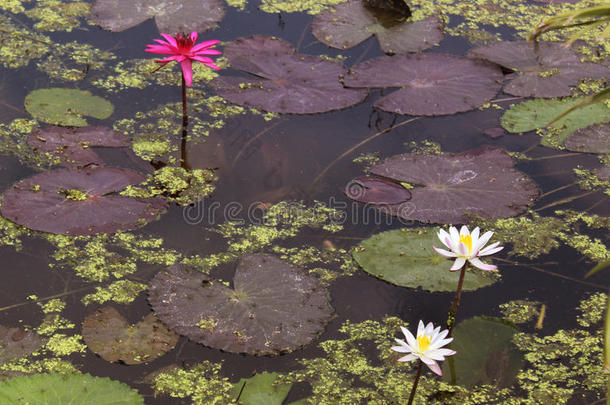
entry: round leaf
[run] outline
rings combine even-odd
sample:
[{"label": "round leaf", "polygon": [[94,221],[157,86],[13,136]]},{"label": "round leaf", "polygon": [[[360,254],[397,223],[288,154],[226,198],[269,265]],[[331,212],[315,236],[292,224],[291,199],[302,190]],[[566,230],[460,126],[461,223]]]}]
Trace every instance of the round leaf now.
[{"label": "round leaf", "polygon": [[379,204],[398,204],[411,199],[411,195],[410,191],[398,183],[381,178],[368,176],[358,178],[351,181],[345,188],[344,193],[350,198],[359,202]]},{"label": "round leaf", "polygon": [[28,376],[16,377],[9,380],[0,382],[0,404],[44,404],[53,405],[76,404],[99,405],[143,405],[144,401],[137,391],[122,383],[105,378],[96,377],[86,374],[71,374],[67,375],[57,374],[36,374]]},{"label": "round leaf", "polygon": [[406,55],[384,56],[363,62],[351,68],[348,75],[344,77],[344,84],[349,87],[400,87],[400,89],[382,98],[375,103],[375,107],[391,112],[414,115],[441,115],[467,111],[478,107],[492,99],[500,91],[502,74],[498,66],[485,62],[446,54],[418,54],[416,55]]},{"label": "round leaf", "polygon": [[[517,328],[499,319],[477,317],[460,322],[453,330],[454,340],[451,345],[451,349],[456,350],[458,355],[451,357],[454,363],[456,380],[457,384],[472,388],[478,385],[491,384],[499,388],[505,388],[511,386],[516,376],[523,364],[523,357],[512,342],[513,335],[518,332]],[[443,364],[443,377],[446,381],[451,379],[451,373],[447,360]]]},{"label": "round leaf", "polygon": [[219,94],[231,102],[244,106],[257,108],[272,112],[305,114],[316,113],[345,108],[356,104],[364,100],[369,92],[365,90],[345,89],[338,78],[347,72],[342,65],[314,56],[297,54],[295,49],[289,44],[279,39],[257,35],[249,38],[241,38],[228,45],[225,49],[225,55],[233,67],[258,76],[257,78],[231,77],[218,77],[212,83]]},{"label": "round leaf", "polygon": [[[424,228],[422,229],[401,229],[388,231],[377,234],[362,242],[353,251],[353,257],[365,272],[383,280],[402,287],[421,288],[428,291],[436,292],[455,291],[457,287],[460,272],[449,272],[452,262],[434,251],[432,246],[442,247],[442,245],[437,236],[438,228]],[[470,291],[491,285],[499,279],[499,272],[485,272],[470,266],[464,279],[463,290]]]},{"label": "round leaf", "polygon": [[483,148],[457,154],[426,155],[422,154],[406,154],[393,156],[372,167],[369,173],[392,179],[397,182],[406,182],[414,186],[411,190],[411,199],[407,203],[378,205],[379,210],[410,220],[434,223],[465,223],[473,216],[477,215],[486,218],[501,218],[513,216],[526,210],[538,196],[539,192],[534,182],[523,173],[515,169],[512,159],[503,149]]},{"label": "round leaf", "polygon": [[263,372],[247,379],[243,378],[235,384],[231,393],[233,398],[239,397],[239,404],[246,405],[282,405],[291,388],[291,384],[275,384],[275,380],[279,374],[277,373]]},{"label": "round leaf", "polygon": [[13,359],[25,356],[37,350],[43,343],[42,338],[37,334],[32,331],[25,331],[19,328],[11,328],[0,326],[0,364],[3,364]]},{"label": "round leaf", "polygon": [[105,307],[86,317],[83,323],[82,335],[89,349],[104,359],[110,362],[121,362],[131,365],[149,362],[161,356],[174,347],[178,340],[178,335],[171,331],[151,313],[135,325],[131,325],[113,307]]},{"label": "round leaf", "polygon": [[105,167],[80,170],[56,169],[41,173],[17,183],[4,193],[0,210],[5,218],[31,229],[59,234],[79,235],[114,232],[118,230],[132,229],[153,220],[161,213],[165,211],[165,202],[160,199],[141,199],[122,197],[109,194],[123,189],[129,185],[140,183],[146,178],[142,175],[128,169]]},{"label": "round leaf", "polygon": [[565,144],[566,149],[581,152],[605,154],[610,154],[610,124],[606,123],[602,124],[596,124],[575,131],[566,139]]},{"label": "round leaf", "polygon": [[100,119],[108,118],[113,112],[114,108],[110,102],[100,97],[92,95],[90,92],[81,90],[60,88],[50,88],[31,91],[25,98],[25,109],[36,119],[53,125],[74,126],[86,126],[87,123],[83,116],[88,116]]},{"label": "round leaf", "polygon": [[264,355],[292,351],[308,343],[320,333],[331,316],[332,310],[326,290],[319,285],[315,278],[309,276],[302,270],[290,266],[278,258],[263,254],[245,255],[237,267],[233,282],[234,288],[230,288],[202,273],[182,266],[173,266],[157,274],[150,284],[149,300],[157,316],[174,331],[204,345],[230,352]]},{"label": "round leaf", "polygon": [[435,15],[419,21],[411,22],[405,21],[387,28],[378,20],[372,10],[366,7],[361,0],[353,0],[322,11],[315,18],[312,25],[312,33],[320,41],[329,46],[340,49],[348,49],[362,42],[371,36],[376,35],[382,49],[386,53],[399,53],[418,52],[438,44],[442,39],[443,35],[441,22]]}]

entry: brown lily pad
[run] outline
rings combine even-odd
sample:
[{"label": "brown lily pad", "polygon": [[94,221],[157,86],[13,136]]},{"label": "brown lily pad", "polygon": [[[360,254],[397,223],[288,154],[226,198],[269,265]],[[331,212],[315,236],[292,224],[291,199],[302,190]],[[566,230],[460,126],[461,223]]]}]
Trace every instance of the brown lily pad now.
[{"label": "brown lily pad", "polygon": [[374,8],[366,5],[360,0],[353,0],[322,11],[315,18],[312,25],[312,33],[319,41],[329,46],[340,49],[348,49],[375,35],[379,42],[381,48],[385,53],[398,54],[413,52],[419,52],[438,44],[443,39],[443,28],[442,23],[438,17],[432,16],[420,21],[404,21],[388,26],[379,17]]},{"label": "brown lily pad", "polygon": [[117,32],[123,31],[136,26],[149,19],[154,18],[159,31],[173,35],[181,33],[200,32],[215,28],[224,15],[224,7],[221,0],[96,0],[91,9],[90,14],[91,20],[106,30]]},{"label": "brown lily pad", "polygon": [[584,128],[574,131],[566,140],[564,144],[567,150],[590,153],[610,154],[610,123],[604,123],[600,124],[594,124]]},{"label": "brown lily pad", "polygon": [[352,179],[345,188],[344,193],[353,200],[364,203],[383,204],[398,204],[411,199],[411,195],[410,191],[400,184],[389,180],[377,177],[368,176]]},{"label": "brown lily pad", "polygon": [[25,356],[35,351],[42,346],[43,340],[39,335],[32,331],[25,331],[22,329],[14,327],[10,328],[4,326],[0,326],[0,364],[3,364],[13,359]]},{"label": "brown lily pad", "polygon": [[503,88],[504,92],[515,96],[548,98],[572,95],[572,87],[577,85],[581,79],[601,79],[610,78],[610,69],[599,64],[586,62],[581,62],[581,56],[563,42],[502,41],[471,50],[468,55],[495,63],[506,68],[517,71],[516,76],[508,81]]},{"label": "brown lily pad", "polygon": [[83,167],[89,164],[103,165],[103,161],[96,152],[89,147],[126,147],[130,144],[128,138],[123,134],[109,128],[94,126],[74,128],[56,127],[48,127],[44,129],[33,132],[28,138],[28,145],[38,152],[49,153],[57,157],[61,160],[61,165],[71,168]]},{"label": "brown lily pad", "polygon": [[103,307],[85,318],[82,328],[83,338],[90,350],[109,362],[122,362],[129,365],[147,363],[163,355],[174,348],[180,336],[170,330],[152,313],[148,315],[135,325],[130,325],[128,321],[112,307]]},{"label": "brown lily pad", "polygon": [[257,35],[249,38],[241,38],[226,46],[225,53],[232,67],[252,74],[258,77],[218,77],[211,84],[221,96],[233,103],[272,112],[305,114],[316,113],[345,108],[356,104],[364,100],[369,92],[365,90],[344,88],[339,79],[347,71],[342,65],[311,55],[297,54],[295,49],[288,43],[276,38]]},{"label": "brown lily pad", "polygon": [[174,331],[204,345],[230,352],[260,355],[273,355],[294,350],[309,343],[322,331],[332,312],[327,291],[313,278],[300,269],[292,267],[285,262],[273,256],[264,254],[251,254],[243,257],[236,270],[231,288],[205,274],[182,265],[175,265],[157,274],[150,284],[149,301],[158,317]]},{"label": "brown lily pad", "polygon": [[112,195],[130,185],[141,183],[146,177],[129,169],[106,167],[99,167],[80,170],[58,169],[47,171],[18,182],[3,194],[2,204],[0,211],[5,218],[31,229],[58,234],[81,235],[112,232],[135,228],[153,220],[167,208],[164,200],[151,198],[147,199],[130,198]]},{"label": "brown lily pad", "polygon": [[406,182],[414,186],[410,190],[412,198],[408,201],[409,210],[405,209],[405,204],[386,204],[377,206],[380,210],[410,220],[417,220],[423,222],[448,224],[465,223],[473,216],[481,216],[485,218],[502,218],[516,215],[526,210],[538,196],[539,192],[534,182],[523,173],[515,169],[512,159],[504,150],[495,148],[482,148],[476,150],[455,154],[426,155],[420,154],[404,154],[391,157],[372,167],[369,173],[402,182]]},{"label": "brown lily pad", "polygon": [[363,62],[350,69],[349,74],[344,77],[344,84],[349,87],[400,87],[400,89],[382,98],[375,103],[375,107],[391,112],[414,115],[443,115],[466,111],[476,108],[492,99],[501,88],[502,73],[498,67],[487,62],[445,54],[418,54],[416,55],[406,55],[384,56]]}]

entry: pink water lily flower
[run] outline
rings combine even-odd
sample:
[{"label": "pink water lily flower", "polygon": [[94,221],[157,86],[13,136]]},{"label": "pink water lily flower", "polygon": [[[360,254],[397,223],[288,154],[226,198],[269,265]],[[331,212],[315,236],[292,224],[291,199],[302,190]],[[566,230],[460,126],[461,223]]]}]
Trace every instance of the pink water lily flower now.
[{"label": "pink water lily flower", "polygon": [[218,40],[211,40],[195,45],[198,36],[197,32],[192,32],[188,37],[180,33],[174,37],[168,34],[161,33],[165,41],[158,39],[153,40],[159,44],[151,44],[147,45],[146,52],[161,54],[171,56],[155,62],[164,64],[175,61],[180,63],[186,84],[190,87],[192,84],[192,61],[198,61],[211,68],[219,71],[220,69],[211,58],[202,55],[219,55],[223,53],[216,50],[208,49],[221,42]]},{"label": "pink water lily flower", "polygon": [[449,233],[441,228],[438,234],[438,238],[450,251],[433,247],[436,252],[444,256],[456,259],[449,271],[456,271],[462,268],[467,261],[479,269],[489,271],[497,269],[497,266],[482,262],[479,257],[493,254],[503,249],[503,246],[498,246],[500,242],[496,242],[484,248],[485,244],[489,241],[494,232],[488,231],[479,237],[480,231],[477,226],[471,233],[466,226],[462,226],[459,232],[456,227],[450,227]]}]

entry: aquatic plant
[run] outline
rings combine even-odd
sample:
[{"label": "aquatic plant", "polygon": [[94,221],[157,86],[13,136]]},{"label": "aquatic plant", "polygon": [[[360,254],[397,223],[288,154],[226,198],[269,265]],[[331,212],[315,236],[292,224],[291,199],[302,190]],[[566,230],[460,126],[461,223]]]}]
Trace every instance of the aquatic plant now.
[{"label": "aquatic plant", "polygon": [[440,326],[434,328],[432,321],[424,327],[424,323],[420,320],[418,326],[416,338],[413,336],[410,331],[403,327],[401,329],[407,341],[395,338],[399,346],[393,346],[391,350],[401,353],[409,353],[397,360],[403,362],[419,359],[418,369],[409,399],[408,405],[412,404],[422,370],[424,364],[437,375],[442,376],[442,372],[437,362],[444,360],[445,357],[456,354],[455,350],[441,348],[453,341],[453,338],[446,338],[450,330],[440,331]]}]

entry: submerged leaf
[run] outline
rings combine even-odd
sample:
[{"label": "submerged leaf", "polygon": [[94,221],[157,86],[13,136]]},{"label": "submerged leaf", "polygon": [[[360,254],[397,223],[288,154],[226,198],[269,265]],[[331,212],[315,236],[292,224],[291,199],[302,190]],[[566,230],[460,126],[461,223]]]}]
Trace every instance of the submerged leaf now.
[{"label": "submerged leaf", "polygon": [[290,44],[279,39],[257,35],[249,38],[241,38],[226,46],[225,53],[232,67],[252,74],[258,77],[218,77],[211,83],[221,96],[233,103],[279,113],[294,113],[301,114],[316,113],[345,108],[356,104],[364,100],[368,94],[367,90],[345,89],[338,78],[347,72],[342,65],[315,56],[298,54]]},{"label": "submerged leaf", "polygon": [[52,404],[56,405],[71,404],[104,405],[143,405],[144,401],[137,391],[122,383],[108,378],[94,377],[88,374],[36,374],[27,376],[23,376],[0,382],[0,404]]},{"label": "submerged leaf", "polygon": [[581,56],[568,47],[562,42],[552,42],[502,41],[471,50],[468,55],[478,58],[487,60],[518,72],[517,76],[509,81],[504,87],[504,92],[515,96],[552,98],[571,95],[571,88],[577,85],[581,79],[603,79],[610,78],[610,69],[602,65],[594,63],[581,62]]},{"label": "submerged leaf", "polygon": [[90,164],[102,165],[103,161],[96,152],[89,148],[92,146],[105,147],[126,147],[130,144],[128,138],[122,134],[109,128],[101,127],[66,128],[61,127],[49,127],[33,132],[28,138],[28,145],[37,151],[49,153],[61,159],[61,165],[72,168],[81,167]]},{"label": "submerged leaf", "polygon": [[312,26],[312,33],[320,41],[329,46],[340,49],[348,49],[375,35],[379,42],[380,46],[385,53],[399,53],[418,52],[438,44],[443,38],[442,24],[438,17],[432,16],[423,20],[411,22],[403,21],[386,28],[371,9],[365,6],[361,0],[353,0],[323,11],[315,17]]},{"label": "submerged leaf", "polygon": [[25,109],[36,119],[53,125],[74,126],[86,126],[87,122],[82,116],[90,116],[99,119],[104,119],[109,117],[113,113],[114,107],[110,102],[100,97],[92,95],[90,92],[82,90],[59,88],[50,88],[31,91],[25,98]]},{"label": "submerged leaf", "polygon": [[231,396],[236,399],[239,395],[239,400],[237,403],[244,405],[282,405],[290,390],[292,385],[289,383],[283,383],[275,384],[275,380],[279,374],[274,372],[264,372],[255,375],[249,378],[243,378],[238,381],[231,392]]},{"label": "submerged leaf", "polygon": [[26,356],[35,351],[43,344],[43,340],[39,335],[32,331],[25,331],[19,328],[9,328],[4,326],[0,326],[0,364],[3,364],[13,359]]},{"label": "submerged leaf", "polygon": [[161,356],[174,347],[178,340],[178,335],[170,330],[151,313],[135,325],[131,325],[113,307],[105,307],[86,317],[83,323],[82,336],[90,350],[109,362],[122,362],[129,365],[139,364],[149,362]]},{"label": "submerged leaf", "polygon": [[603,124],[596,124],[577,130],[566,139],[565,144],[566,149],[574,151],[591,153],[606,154],[610,154],[610,123],[605,123]]},{"label": "submerged leaf", "polygon": [[167,33],[174,35],[181,33],[200,32],[214,28],[224,15],[224,6],[220,0],[182,0],[178,1],[172,0],[96,0],[91,9],[90,18],[104,29],[114,32],[119,32],[134,27],[151,18],[155,18],[156,25],[160,32]]},{"label": "submerged leaf", "polygon": [[[450,272],[451,262],[434,251],[432,246],[441,246],[437,236],[438,228],[410,229],[405,228],[383,232],[375,235],[364,241],[353,250],[353,257],[365,272],[390,283],[404,287],[419,288],[433,292],[456,291],[460,272]],[[463,287],[467,292],[491,285],[499,279],[499,272],[486,272],[470,267],[465,277]]]},{"label": "submerged leaf", "polygon": [[445,54],[419,54],[417,55],[406,55],[384,56],[363,62],[353,67],[344,78],[344,84],[349,87],[400,87],[400,89],[382,98],[375,103],[375,107],[391,112],[414,115],[443,115],[466,111],[476,108],[492,99],[501,88],[500,81],[503,75],[498,67],[486,62]]},{"label": "submerged leaf", "polygon": [[[513,335],[518,332],[517,328],[499,319],[479,317],[475,317],[459,323],[453,331],[454,341],[451,345],[451,349],[456,350],[460,355],[452,357],[455,368],[456,383],[470,388],[484,384],[491,384],[499,388],[505,388],[511,386],[516,376],[523,364],[523,357],[517,348],[512,342]],[[443,376],[446,380],[450,379],[452,374],[449,368],[449,362],[443,362]]]},{"label": "submerged leaf", "polygon": [[330,318],[332,312],[327,291],[319,285],[316,279],[308,275],[302,270],[290,266],[276,257],[264,254],[251,254],[243,257],[236,270],[232,289],[205,274],[183,266],[175,265],[157,274],[150,284],[149,300],[157,316],[174,331],[204,345],[230,352],[260,355],[271,355],[292,351],[310,342],[321,331]]},{"label": "submerged leaf", "polygon": [[376,207],[385,212],[409,220],[416,220],[424,222],[452,224],[457,223],[465,223],[473,216],[481,216],[485,218],[501,218],[513,216],[524,211],[538,197],[538,190],[534,182],[523,173],[515,169],[512,159],[504,150],[495,148],[483,148],[457,154],[441,154],[437,155],[407,154],[393,156],[370,168],[369,173],[401,182],[405,182],[415,186],[409,190],[412,198],[408,202],[399,204],[380,204]]},{"label": "submerged leaf", "polygon": [[160,199],[141,199],[121,197],[109,194],[123,189],[129,185],[140,183],[145,177],[138,173],[127,169],[107,167],[80,170],[56,169],[41,173],[17,183],[4,193],[0,210],[3,217],[31,229],[59,234],[79,235],[114,232],[119,230],[131,229],[149,222],[166,210],[165,202]]}]

